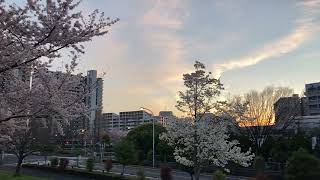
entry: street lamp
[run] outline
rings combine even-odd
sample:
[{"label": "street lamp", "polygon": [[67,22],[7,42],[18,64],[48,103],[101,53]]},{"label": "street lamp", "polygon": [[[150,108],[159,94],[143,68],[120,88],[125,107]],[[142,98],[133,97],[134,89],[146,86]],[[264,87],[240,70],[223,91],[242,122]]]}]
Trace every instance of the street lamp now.
[{"label": "street lamp", "polygon": [[153,158],[153,169],[155,166],[155,123],[153,115],[154,117],[154,113],[149,109],[142,107],[139,109],[149,111],[152,115],[152,120],[153,134],[153,139],[152,146],[153,150],[152,148],[153,154],[152,152]]}]

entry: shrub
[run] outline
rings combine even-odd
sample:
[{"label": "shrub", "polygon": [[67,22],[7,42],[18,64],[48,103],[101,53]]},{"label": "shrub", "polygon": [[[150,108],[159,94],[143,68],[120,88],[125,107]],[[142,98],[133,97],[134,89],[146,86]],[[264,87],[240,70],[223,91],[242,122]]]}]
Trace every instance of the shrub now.
[{"label": "shrub", "polygon": [[225,180],[226,179],[225,174],[220,170],[218,170],[214,172],[213,176],[213,180]]},{"label": "shrub", "polygon": [[108,173],[112,168],[113,167],[112,164],[112,160],[107,160],[103,163],[105,163],[105,168]]},{"label": "shrub", "polygon": [[147,155],[147,159],[148,161],[152,161],[153,159],[153,151],[151,150],[149,151],[148,151]]},{"label": "shrub", "polygon": [[85,155],[85,151],[82,149],[76,149],[73,151],[73,155],[74,154],[78,156],[80,155],[83,156]]},{"label": "shrub", "polygon": [[59,162],[58,158],[54,158],[50,159],[50,165],[53,167],[57,167],[57,166]]},{"label": "shrub", "polygon": [[257,173],[258,172],[263,172],[265,167],[265,161],[263,157],[261,156],[256,156],[254,160],[254,167]]},{"label": "shrub", "polygon": [[69,160],[65,158],[61,158],[59,161],[59,169],[64,170],[66,169],[69,163]]},{"label": "shrub", "polygon": [[137,172],[137,180],[146,180],[145,174],[143,169],[139,169]]},{"label": "shrub", "polygon": [[170,167],[164,166],[162,168],[161,166],[160,173],[161,180],[172,180],[172,178],[171,171],[172,171]]},{"label": "shrub", "polygon": [[261,172],[257,173],[255,180],[269,180],[265,174]]},{"label": "shrub", "polygon": [[290,180],[299,180],[303,179],[310,180],[316,180],[320,179],[320,161],[314,156],[310,154],[305,150],[304,149],[300,149],[297,151],[292,153],[294,154],[289,158],[287,170],[287,179]]},{"label": "shrub", "polygon": [[87,171],[92,172],[94,168],[94,159],[92,158],[88,158],[86,164],[86,169]]}]

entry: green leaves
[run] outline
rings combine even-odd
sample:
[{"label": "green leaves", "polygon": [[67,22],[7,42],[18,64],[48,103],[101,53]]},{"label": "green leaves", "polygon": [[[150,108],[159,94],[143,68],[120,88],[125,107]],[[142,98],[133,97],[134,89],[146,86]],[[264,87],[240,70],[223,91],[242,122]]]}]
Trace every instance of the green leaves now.
[{"label": "green leaves", "polygon": [[183,78],[186,89],[185,91],[179,91],[179,99],[176,106],[179,111],[186,113],[192,117],[196,120],[197,118],[202,116],[205,112],[209,112],[217,108],[217,100],[221,93],[224,88],[219,79],[212,78],[211,72],[206,72],[206,68],[204,64],[198,61],[196,61],[194,65],[195,71],[191,73],[183,74]]},{"label": "green leaves", "polygon": [[113,149],[115,153],[116,158],[118,162],[124,165],[126,165],[135,161],[136,159],[136,155],[134,145],[133,143],[127,140],[122,140],[117,144],[115,145]]}]

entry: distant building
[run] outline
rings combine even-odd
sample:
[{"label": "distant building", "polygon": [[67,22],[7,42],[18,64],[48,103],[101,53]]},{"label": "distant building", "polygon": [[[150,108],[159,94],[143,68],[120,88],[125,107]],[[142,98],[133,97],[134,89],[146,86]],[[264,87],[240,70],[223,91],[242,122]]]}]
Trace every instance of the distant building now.
[{"label": "distant building", "polygon": [[173,117],[174,116],[172,111],[160,111],[159,114],[159,116],[164,117]]},{"label": "distant building", "polygon": [[289,97],[281,97],[274,105],[275,118],[275,122],[278,123],[281,121],[284,121],[289,118],[298,116],[302,116],[306,115],[304,111],[304,104],[302,100],[302,98],[300,98],[298,94],[293,94],[293,96]]},{"label": "distant building", "polygon": [[320,82],[316,83],[312,83],[308,84],[305,85],[305,95],[307,99],[306,100],[308,105],[307,106],[307,110],[309,115],[313,116],[314,115],[320,115]]},{"label": "distant building", "polygon": [[115,129],[120,129],[120,116],[118,114],[114,113],[103,113],[102,116],[102,120],[101,118],[100,125],[101,133],[106,133],[110,130]]},{"label": "distant building", "polygon": [[[97,77],[97,70],[91,70],[87,72],[87,75],[82,77],[81,84],[72,88],[73,93],[79,93],[79,98],[82,98],[89,111],[87,116],[82,117],[75,119],[70,120],[70,125],[66,129],[66,136],[69,140],[72,136],[73,139],[78,137],[81,133],[85,132],[87,138],[90,138],[91,140],[95,139],[100,136],[100,123],[102,116],[102,104],[103,84],[103,80]],[[50,72],[53,76],[57,76],[64,73],[59,71],[55,72],[48,71],[49,74]]]},{"label": "distant building", "polygon": [[175,118],[175,117],[172,111],[160,111],[159,114],[159,116],[156,116],[157,121],[155,122],[158,122],[163,126],[165,127],[166,126],[166,122],[169,120],[171,120]]},{"label": "distant building", "polygon": [[133,111],[121,112],[119,113],[120,119],[120,130],[129,130],[138,126],[145,123],[152,122],[152,115],[147,112],[143,110],[138,110],[140,111]]},{"label": "distant building", "polygon": [[288,128],[289,129],[299,130],[308,131],[314,129],[319,129],[320,127],[320,115],[314,115],[312,116],[300,116],[296,117],[294,121],[290,125]]}]

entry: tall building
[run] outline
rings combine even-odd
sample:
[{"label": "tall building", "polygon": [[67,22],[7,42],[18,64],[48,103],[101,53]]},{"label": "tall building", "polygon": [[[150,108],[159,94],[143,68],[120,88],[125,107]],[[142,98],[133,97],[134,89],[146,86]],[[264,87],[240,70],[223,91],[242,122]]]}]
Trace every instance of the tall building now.
[{"label": "tall building", "polygon": [[308,106],[307,104],[307,108],[309,115],[313,116],[314,115],[320,115],[320,82],[316,83],[312,83],[308,84],[305,85],[305,95],[307,99],[306,99]]},{"label": "tall building", "polygon": [[89,118],[88,120],[86,129],[89,131],[90,136],[95,137],[99,137],[100,135],[100,122],[102,118],[102,103],[103,85],[103,81],[102,79],[97,77],[97,71],[95,70],[89,70],[84,78],[86,86],[86,91],[87,89],[88,94],[85,99],[86,104],[89,109],[89,115],[88,113]]},{"label": "tall building", "polygon": [[[97,77],[97,71],[95,70],[88,71],[86,76],[81,76],[81,84],[75,84],[70,90],[76,94],[79,94],[79,98],[81,98],[87,107],[89,111],[87,116],[82,117],[75,119],[70,120],[70,125],[66,127],[65,126],[66,130],[65,134],[67,139],[72,137],[73,139],[78,136],[84,131],[86,133],[86,137],[92,140],[97,138],[100,134],[100,130],[99,126],[102,115],[102,104],[103,84],[103,80]],[[58,77],[64,74],[63,72],[57,71],[56,72],[48,71],[52,76],[56,76]],[[72,75],[72,76],[76,77],[76,75]]]},{"label": "tall building", "polygon": [[152,122],[152,118],[151,114],[150,114],[143,110],[138,110],[140,111],[133,111],[121,112],[119,113],[120,117],[120,129],[123,130],[129,130],[140,125],[144,123]]}]

